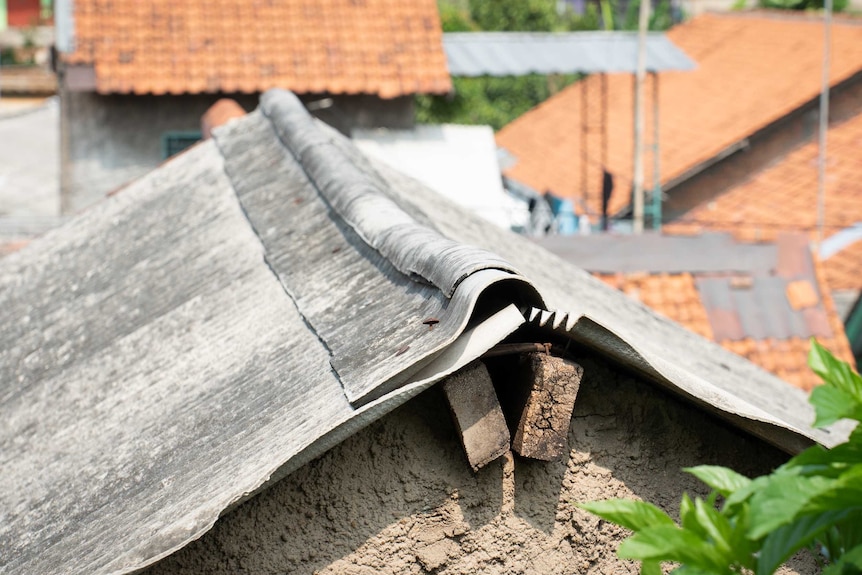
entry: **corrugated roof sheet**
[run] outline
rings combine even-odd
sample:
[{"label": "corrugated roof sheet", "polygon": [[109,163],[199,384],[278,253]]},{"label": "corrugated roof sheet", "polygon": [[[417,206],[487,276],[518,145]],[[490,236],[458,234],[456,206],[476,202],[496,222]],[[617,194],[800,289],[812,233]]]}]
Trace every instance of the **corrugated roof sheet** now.
[{"label": "corrugated roof sheet", "polygon": [[[294,95],[277,90],[264,96],[261,109],[216,131],[215,138],[189,149],[138,182],[0,262],[0,456],[0,571],[33,573],[132,573],[205,533],[225,510],[306,462],[476,357],[528,321],[597,351],[747,431],[794,453],[815,440],[831,446],[847,437],[847,427],[811,430],[812,411],[804,395],[744,360],[662,318],[544,250],[469,213],[387,166],[371,162],[337,132],[312,121]],[[490,284],[494,286],[476,318],[470,312]],[[440,320],[431,330],[425,321],[432,313]]]},{"label": "corrugated roof sheet", "polygon": [[[697,62],[697,68],[689,72],[667,72],[659,75],[659,128],[661,143],[661,182],[673,180],[738,144],[742,140],[813,99],[821,91],[822,19],[780,11],[776,13],[705,13],[672,28],[666,33],[669,40]],[[516,164],[505,171],[505,175],[542,192],[550,190],[558,196],[578,200],[574,206],[595,216],[600,214],[602,155],[599,134],[601,83],[597,75],[568,87],[503,128],[497,135],[497,143],[518,159]],[[608,75],[607,79],[608,131],[607,169],[615,176],[615,191],[610,207],[613,213],[629,206],[633,155],[633,79],[627,75]],[[834,85],[862,71],[862,21],[837,18],[833,24],[830,82]],[[587,191],[583,197],[581,134],[583,108],[590,114],[587,144]],[[646,131],[648,143],[653,134],[652,105],[652,81],[648,78]],[[645,181],[651,186],[653,179],[653,161],[648,153],[645,165]],[[588,95],[586,103],[581,100],[585,89]]]},{"label": "corrugated roof sheet", "polygon": [[736,242],[731,235],[722,233],[703,234],[697,237],[669,236],[652,233],[646,233],[641,235],[596,234],[580,236],[549,235],[536,240],[539,244],[566,259],[591,272],[602,273],[625,273],[636,272],[663,273],[750,273],[774,268],[778,258],[778,248],[774,243],[744,244]]},{"label": "corrugated roof sheet", "polygon": [[[733,351],[742,350],[746,357],[798,387],[809,389],[818,383],[817,377],[806,366],[807,353],[789,354],[783,351],[793,341],[792,347],[807,350],[807,339],[814,336],[845,361],[854,362],[840,317],[835,310],[828,288],[819,276],[805,235],[784,235],[775,243],[743,243],[735,241],[730,234],[707,234],[695,237],[678,237],[653,234],[622,236],[604,234],[589,236],[550,236],[535,241],[569,261],[594,273],[606,282],[675,321]],[[758,345],[743,345],[744,340]]]},{"label": "corrugated roof sheet", "polygon": [[[559,33],[485,32],[444,33],[443,42],[450,72],[453,76],[515,76],[533,73],[539,74],[620,72],[635,73],[637,63],[637,34],[633,32],[581,32]],[[694,62],[662,33],[649,33],[647,39],[647,52],[646,67],[648,71],[690,70],[695,67]]]},{"label": "corrugated roof sheet", "polygon": [[254,93],[275,87],[288,88],[300,93],[373,94],[388,98],[419,93],[445,93],[452,89],[441,41],[442,32],[435,0],[392,0],[365,2],[346,0],[270,0],[266,2],[249,2],[238,0],[187,0],[172,2],[153,0],[75,0],[73,16],[75,51],[64,58],[70,64],[92,65],[95,69],[96,88],[99,93],[161,94]]}]

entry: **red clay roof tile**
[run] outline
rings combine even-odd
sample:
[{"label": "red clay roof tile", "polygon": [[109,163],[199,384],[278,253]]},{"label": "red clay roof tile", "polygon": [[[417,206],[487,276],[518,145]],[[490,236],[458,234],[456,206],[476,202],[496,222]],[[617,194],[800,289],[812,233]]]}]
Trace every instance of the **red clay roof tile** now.
[{"label": "red clay roof tile", "polygon": [[799,310],[816,306],[819,302],[819,298],[814,287],[808,280],[799,280],[788,283],[786,290],[789,303],[794,310]]},{"label": "red clay roof tile", "polygon": [[[669,30],[668,37],[696,61],[698,68],[690,72],[667,72],[660,75],[659,113],[661,148],[661,178],[664,183],[686,172],[812,99],[819,93],[821,70],[822,23],[812,18],[763,13],[737,14],[705,14]],[[560,196],[582,200],[581,97],[586,88],[588,106],[598,115],[601,77],[594,75],[566,89],[503,128],[497,135],[497,142],[518,159],[505,174],[542,192],[549,190]],[[615,193],[611,202],[611,211],[617,211],[628,205],[631,186],[633,138],[632,129],[632,75],[608,75],[608,169],[615,175]],[[862,69],[862,26],[858,21],[838,20],[833,27],[831,83],[838,83]],[[601,149],[596,131],[588,136],[587,211],[599,214],[601,186]],[[652,89],[647,85],[647,143],[652,138]],[[645,182],[648,188],[653,184],[653,161],[649,152],[646,156]]]},{"label": "red clay roof tile", "polygon": [[[817,213],[817,142],[811,142],[798,148],[771,166],[754,175],[745,183],[698,207],[664,228],[666,234],[691,234],[706,230],[731,232],[739,239],[771,240],[786,231],[808,231],[812,240],[816,239]],[[827,141],[828,158],[825,191],[824,237],[828,237],[862,220],[862,115],[853,118],[830,128]],[[862,241],[857,241],[824,261],[825,274],[830,290],[862,289]]]},{"label": "red clay roof tile", "polygon": [[327,0],[270,0],[266,2],[199,0],[168,2],[156,0],[75,0],[76,52],[65,57],[68,63],[94,65],[96,74],[97,92],[146,94],[219,92],[256,93],[276,86],[304,93],[375,94],[386,99],[416,93],[445,93],[452,89],[442,45],[442,32],[434,0]]}]

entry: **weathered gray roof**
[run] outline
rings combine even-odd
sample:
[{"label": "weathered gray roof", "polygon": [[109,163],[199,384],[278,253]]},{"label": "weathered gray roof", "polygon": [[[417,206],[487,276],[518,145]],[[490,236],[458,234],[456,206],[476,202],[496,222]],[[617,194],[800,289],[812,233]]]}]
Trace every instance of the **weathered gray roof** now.
[{"label": "weathered gray roof", "polygon": [[[443,41],[450,73],[454,76],[515,76],[533,73],[544,74],[571,73],[608,73],[623,72],[632,73],[636,72],[637,34],[632,32],[581,32],[559,33],[483,32],[445,33]],[[663,34],[648,33],[646,67],[647,71],[692,70],[695,63]]]},{"label": "weathered gray roof", "polygon": [[700,300],[708,315],[715,341],[737,341],[749,338],[756,340],[820,337],[831,339],[834,335],[822,296],[802,306],[790,301],[790,285],[804,283],[814,295],[821,291],[807,237],[803,234],[781,233],[775,242],[753,243],[739,242],[727,233],[709,233],[697,236],[665,236],[654,232],[641,235],[598,234],[586,236],[550,236],[535,238],[535,242],[566,260],[590,272],[604,274],[627,274],[643,272],[650,274],[690,274],[694,276]]},{"label": "weathered gray roof", "polygon": [[573,236],[569,235],[550,235],[532,240],[543,247],[586,270],[599,273],[623,273],[638,272],[661,273],[725,273],[732,272],[749,273],[773,269],[778,263],[778,246],[774,243],[743,243],[735,241],[732,235],[724,233],[707,233],[696,236],[669,236],[648,232],[641,235],[598,234]]},{"label": "weathered gray roof", "polygon": [[[561,333],[608,356],[741,427],[792,452],[814,439],[830,446],[846,437],[846,430],[829,432],[808,429],[811,413],[803,395],[745,361],[663,319],[527,241],[473,216],[388,167],[372,164],[336,132],[313,122],[293,95],[278,90],[264,95],[260,109],[218,131],[215,139],[196,146],[113,197],[0,262],[0,534],[0,573],[129,573],[166,556],[208,530],[221,513],[482,354],[528,320]],[[432,329],[422,321],[431,317],[441,320]],[[567,314],[542,313],[541,308],[567,310]]]}]

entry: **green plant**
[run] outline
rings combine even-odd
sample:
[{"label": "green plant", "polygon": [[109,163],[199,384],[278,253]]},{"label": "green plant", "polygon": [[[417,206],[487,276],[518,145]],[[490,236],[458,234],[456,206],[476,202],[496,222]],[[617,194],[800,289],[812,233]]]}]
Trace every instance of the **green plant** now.
[{"label": "green plant", "polygon": [[[581,508],[635,532],[619,546],[618,555],[623,558],[641,560],[643,575],[660,575],[662,562],[677,563],[676,574],[728,574],[739,573],[770,574],[803,547],[810,549],[824,566],[823,575],[845,575],[862,573],[862,425],[857,424],[848,441],[831,449],[815,446],[804,451],[768,475],[750,479],[726,468],[715,466],[701,466],[685,469],[713,489],[708,497],[691,499],[686,493],[681,499],[679,524],[657,507],[647,502],[627,500],[612,500],[582,504]],[[838,360],[813,339],[808,364],[825,382],[811,393],[810,401],[816,410],[815,427],[822,427],[844,418],[862,422],[862,378],[846,363]],[[721,507],[715,506],[720,497],[723,501]]]}]

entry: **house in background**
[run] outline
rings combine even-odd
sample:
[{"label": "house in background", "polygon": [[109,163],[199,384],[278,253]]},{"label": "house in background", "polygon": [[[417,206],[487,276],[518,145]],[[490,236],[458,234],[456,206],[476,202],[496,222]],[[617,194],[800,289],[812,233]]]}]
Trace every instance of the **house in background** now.
[{"label": "house in background", "polygon": [[531,217],[527,202],[513,197],[503,188],[493,131],[490,126],[447,125],[418,125],[413,130],[365,129],[354,129],[351,136],[359,149],[369,156],[378,159],[423,183],[438,193],[505,229],[523,230]]},{"label": "house in background", "polygon": [[[639,497],[659,502],[676,501],[680,492],[705,493],[681,468],[697,464],[728,465],[747,475],[762,474],[814,441],[830,447],[847,439],[848,425],[815,430],[805,394],[745,360],[667,320],[530,242],[493,225],[361,152],[338,132],[314,121],[294,95],[276,89],[263,95],[261,108],[214,131],[214,138],[198,144],[67,223],[0,261],[0,382],[0,506],[0,571],[43,574],[160,574],[295,573],[416,574],[624,572],[631,568],[612,553],[626,531],[585,514],[573,502],[612,497]],[[814,563],[795,569],[814,573]]]},{"label": "house in background", "polygon": [[52,17],[53,0],[0,0],[0,31],[10,28],[30,28],[50,24]]},{"label": "house in background", "polygon": [[274,86],[294,90],[326,121],[346,132],[356,127],[410,128],[413,124],[413,95],[421,93],[447,93],[451,86],[442,45],[437,6],[435,0],[399,0],[383,3],[342,0],[323,4],[301,0],[277,0],[269,2],[198,0],[163,2],[152,0],[76,0],[68,17],[60,25],[71,29],[67,52],[60,62],[62,207],[64,213],[77,212],[123,184],[142,175],[171,155],[199,139],[199,119],[209,106],[226,94],[232,94],[246,110],[255,106],[257,94]]},{"label": "house in background", "polygon": [[726,231],[743,240],[771,240],[785,232],[803,232],[815,243],[822,237],[818,250],[825,274],[825,282],[831,292],[840,316],[844,319],[848,337],[857,359],[862,357],[862,319],[858,302],[862,293],[862,177],[862,113],[831,126],[827,135],[827,154],[822,234],[818,214],[818,143],[812,142],[802,145],[767,167],[750,175],[749,179],[712,199],[704,202],[665,226],[665,232],[676,234],[697,234],[706,231]]},{"label": "house in background", "polygon": [[[801,14],[757,11],[749,13],[703,14],[672,28],[665,35],[697,63],[696,71],[661,73],[658,107],[659,123],[659,180],[666,197],[663,208],[665,220],[678,216],[744,181],[751,174],[814,136],[817,126],[822,57],[822,19]],[[592,76],[572,85],[503,128],[497,135],[498,144],[518,161],[504,172],[508,178],[573,201],[579,213],[587,213],[596,224],[601,209],[602,167],[607,168],[616,181],[610,204],[610,214],[623,215],[629,212],[633,158],[633,77],[609,74],[606,85],[608,146],[607,163],[603,165],[597,127],[602,121],[599,109],[583,99],[583,93],[601,95],[600,77]],[[862,110],[862,20],[844,16],[834,19],[832,41],[830,121],[835,122],[851,117]],[[653,132],[652,79],[647,87],[646,143],[651,141]],[[645,188],[653,190],[655,158],[649,151],[645,155]],[[582,170],[583,125],[588,125],[586,179]]]},{"label": "house in background", "polygon": [[692,331],[751,361],[806,392],[820,381],[807,365],[809,338],[814,337],[838,357],[853,364],[854,360],[841,318],[836,311],[821,264],[811,251],[807,234],[778,233],[772,242],[748,243],[737,241],[729,234],[712,233],[693,237],[667,236],[649,233],[641,236],[605,234],[585,236],[550,236],[536,240],[540,245]]},{"label": "house in background", "polygon": [[[750,174],[746,181],[695,207],[667,225],[664,231],[675,234],[695,234],[705,231],[729,232],[739,239],[749,241],[772,240],[783,232],[805,232],[813,242],[819,237],[817,202],[818,188],[818,142],[812,141],[791,151],[766,168]],[[824,265],[826,282],[844,317],[852,304],[862,292],[862,236],[858,229],[862,223],[862,112],[829,128],[827,136],[827,159],[824,189],[823,240],[818,250]]]}]

